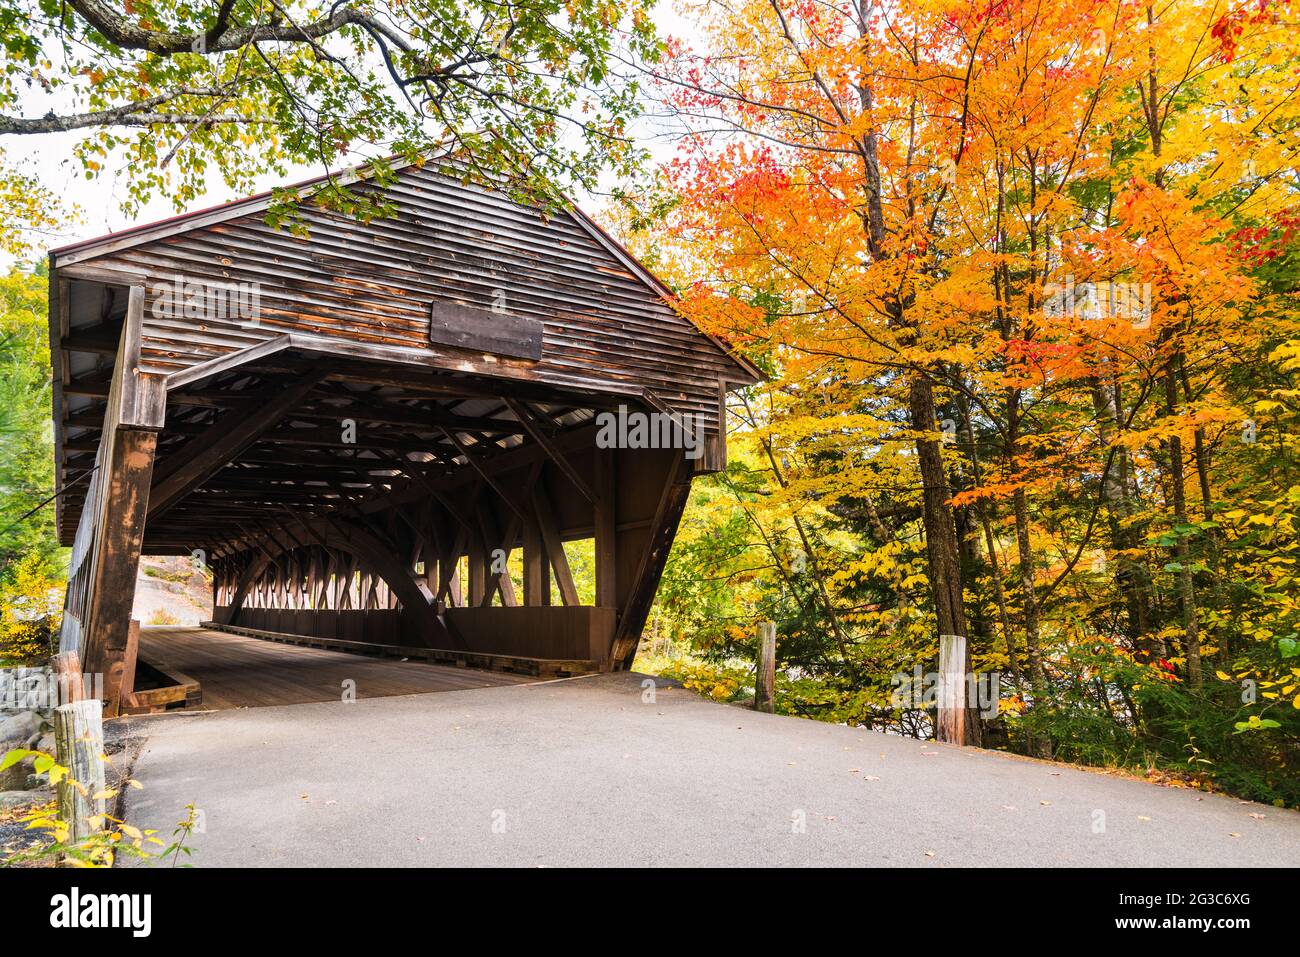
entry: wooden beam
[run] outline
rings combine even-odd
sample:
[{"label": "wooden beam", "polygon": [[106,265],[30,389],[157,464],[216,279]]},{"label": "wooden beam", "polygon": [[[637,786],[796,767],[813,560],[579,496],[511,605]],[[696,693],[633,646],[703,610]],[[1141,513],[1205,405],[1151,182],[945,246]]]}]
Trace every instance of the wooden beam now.
[{"label": "wooden beam", "polygon": [[509,573],[508,567],[497,573],[491,571],[492,551],[498,547],[505,553],[507,565],[513,547],[513,543],[518,534],[521,521],[517,516],[512,516],[503,534],[498,531],[496,520],[489,505],[481,503],[478,510],[479,521],[484,540],[487,545],[487,557],[489,584],[481,604],[490,606],[493,595],[499,591],[502,597],[502,605],[513,608],[518,605],[513,583]]},{"label": "wooden beam", "polygon": [[466,551],[468,544],[468,532],[462,527],[458,531],[449,552],[444,552],[439,558],[439,587],[435,597],[440,602],[445,594],[452,599],[451,604],[458,604],[461,599],[459,576],[459,558]]},{"label": "wooden beam", "polygon": [[424,490],[444,507],[452,519],[467,529],[472,529],[471,525],[461,514],[449,497],[430,480],[419,465],[404,457],[397,458],[385,456],[393,466],[414,479]]},{"label": "wooden beam", "polygon": [[468,573],[468,585],[467,606],[478,607],[483,605],[488,595],[487,586],[487,573],[488,551],[486,543],[481,534],[477,533],[469,536]]},{"label": "wooden beam", "polygon": [[170,374],[167,381],[167,390],[171,391],[256,361],[281,351],[289,347],[291,338],[287,333],[276,338],[264,341],[248,347],[240,349]]},{"label": "wooden beam", "polygon": [[317,385],[321,377],[318,372],[305,376],[287,387],[275,386],[262,391],[240,408],[225,415],[206,432],[189,440],[185,446],[170,455],[160,471],[164,474],[150,492],[149,517],[153,519],[218,472],[259,437],[272,428],[295,405]]},{"label": "wooden beam", "polygon": [[534,486],[532,492],[532,501],[542,539],[560,591],[562,602],[566,606],[580,604],[568,562],[554,517],[550,502],[543,483],[539,480]]},{"label": "wooden beam", "polygon": [[472,452],[453,432],[445,428],[439,427],[442,432],[465,458],[471,466],[480,476],[522,520],[525,516],[524,511],[515,502],[512,495],[484,468],[478,460],[476,453]]},{"label": "wooden beam", "polygon": [[538,524],[535,515],[524,521],[523,529],[523,577],[524,605],[533,607],[549,605],[550,581],[550,570]]},{"label": "wooden beam", "polygon": [[141,286],[132,286],[128,295],[128,302],[121,335],[121,343],[114,371],[113,390],[109,398],[110,407],[116,405],[115,415],[117,427],[157,431],[163,428],[167,403],[164,377],[140,372],[141,343],[143,332],[145,289]]},{"label": "wooden beam", "polygon": [[611,652],[610,665],[616,668],[630,668],[638,642],[648,616],[673,539],[690,494],[690,474],[684,454],[680,451],[672,458],[650,530],[650,539],[643,553],[626,602],[621,612]]},{"label": "wooden beam", "polygon": [[618,604],[616,574],[617,564],[616,491],[614,450],[597,448],[594,452],[594,459],[597,496],[593,506],[595,577],[595,605],[599,607],[616,608]]},{"label": "wooden beam", "polygon": [[96,471],[81,514],[66,599],[61,649],[78,651],[85,671],[104,674],[104,694],[110,716],[117,714],[126,662],[136,578],[144,533],[157,440],[157,429],[162,426],[166,403],[161,377],[140,373],[138,365],[140,331],[143,318],[144,289],[133,286],[128,297],[127,315],[110,385]]},{"label": "wooden beam", "polygon": [[525,402],[506,397],[504,401],[532,437],[543,449],[547,455],[574,485],[582,496],[591,504],[596,504],[598,495],[579,472],[537,419],[532,409]]}]

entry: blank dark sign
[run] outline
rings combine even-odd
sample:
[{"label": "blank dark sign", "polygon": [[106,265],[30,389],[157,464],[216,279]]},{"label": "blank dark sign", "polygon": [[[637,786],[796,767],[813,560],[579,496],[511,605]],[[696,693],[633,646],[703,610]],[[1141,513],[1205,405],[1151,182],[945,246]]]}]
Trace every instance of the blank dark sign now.
[{"label": "blank dark sign", "polygon": [[541,358],[543,325],[540,321],[509,313],[469,307],[447,301],[435,301],[431,304],[430,321],[430,339],[431,343],[477,352],[535,360]]}]

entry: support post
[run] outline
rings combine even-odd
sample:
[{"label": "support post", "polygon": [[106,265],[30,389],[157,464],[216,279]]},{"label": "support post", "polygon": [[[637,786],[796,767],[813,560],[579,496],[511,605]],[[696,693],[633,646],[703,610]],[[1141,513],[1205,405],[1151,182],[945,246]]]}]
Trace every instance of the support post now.
[{"label": "support post", "polygon": [[123,663],[119,693],[119,714],[122,708],[129,707],[134,704],[134,688],[138,651],[140,624],[139,620],[132,619],[129,624],[127,643],[123,656]]},{"label": "support post", "polygon": [[776,627],[774,622],[760,622],[759,627],[759,649],[756,672],[754,709],[769,713],[774,713],[775,661],[776,641]]},{"label": "support post", "polygon": [[611,668],[617,669],[631,668],[642,631],[645,625],[659,580],[668,557],[668,553],[690,493],[690,476],[682,450],[676,450],[663,478],[665,482],[650,528],[650,539],[641,556],[636,574],[632,578],[620,615],[610,657]]},{"label": "support post", "polygon": [[530,516],[523,526],[523,580],[524,604],[533,608],[550,603],[542,598],[548,592],[549,574],[540,530],[535,518]]},{"label": "support post", "polygon": [[106,789],[103,761],[104,745],[102,721],[102,703],[97,699],[86,699],[58,706],[53,712],[57,762],[68,768],[68,776],[58,784],[58,813],[69,829],[69,843],[80,841],[96,831],[91,819],[104,813],[104,799],[95,797]]},{"label": "support post", "polygon": [[579,604],[578,597],[562,542],[544,485],[539,481],[534,487],[532,497],[534,510],[550,565],[553,570],[563,606],[575,606]]},{"label": "support post", "polygon": [[488,564],[490,560],[490,552],[480,533],[472,537],[473,541],[469,556],[469,595],[467,603],[469,607],[478,607],[482,605],[487,594],[487,580]]},{"label": "support post", "polygon": [[595,577],[595,603],[597,607],[615,608],[618,604],[616,574],[617,565],[616,500],[615,463],[613,450],[597,448],[594,452],[594,466],[597,497],[593,505]]},{"label": "support post", "polygon": [[966,687],[965,673],[966,651],[966,638],[959,635],[940,635],[940,669],[937,702],[936,736],[939,741],[962,745],[965,739]]},{"label": "support post", "polygon": [[117,714],[134,590],[148,507],[158,430],[164,426],[166,403],[165,378],[138,371],[145,290],[134,285],[129,292],[127,312],[116,358],[96,462],[97,472],[83,510],[74,561],[70,574],[61,647],[79,651],[82,668],[102,677],[104,698],[109,716]]}]

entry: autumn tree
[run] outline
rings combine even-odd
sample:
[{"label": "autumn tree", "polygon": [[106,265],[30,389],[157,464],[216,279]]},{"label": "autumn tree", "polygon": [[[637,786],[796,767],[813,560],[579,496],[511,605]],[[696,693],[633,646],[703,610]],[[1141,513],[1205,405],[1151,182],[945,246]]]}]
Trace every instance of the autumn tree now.
[{"label": "autumn tree", "polygon": [[[553,197],[563,185],[592,185],[604,169],[628,172],[638,155],[626,127],[636,108],[635,83],[623,83],[617,62],[652,54],[656,44],[644,0],[532,0],[522,3],[489,0],[322,4],[273,0],[227,0],[197,5],[166,0],[7,0],[0,7],[4,70],[0,74],[0,137],[30,137],[68,131],[80,134],[74,154],[89,178],[112,166],[126,171],[128,213],[155,194],[167,195],[180,210],[205,190],[209,173],[218,173],[232,192],[247,192],[257,175],[298,163],[335,172],[348,157],[439,152],[457,155],[470,175],[534,197]],[[33,171],[9,162],[0,168],[0,192],[30,201]],[[321,197],[345,208],[374,213],[333,177]],[[49,226],[47,209],[41,204],[11,207],[30,228]]]},{"label": "autumn tree", "polygon": [[[1277,292],[1294,288],[1296,98],[1287,71],[1297,55],[1283,6],[1179,2],[1157,9],[1125,2],[1050,7],[1024,3],[796,4],[759,2],[699,5],[693,42],[672,41],[655,78],[682,131],[678,158],[662,172],[669,229],[648,234],[643,246],[682,284],[685,307],[774,370],[740,441],[766,444],[771,500],[813,516],[821,529],[853,529],[857,542],[822,548],[831,607],[850,630],[847,642],[825,622],[827,646],[847,645],[845,670],[869,678],[884,661],[854,587],[884,547],[902,573],[879,607],[913,655],[932,656],[934,635],[956,628],[970,637],[978,667],[1005,669],[1014,689],[1012,739],[1033,752],[1112,760],[1158,743],[1195,765],[1199,739],[1275,771],[1289,734],[1285,721],[1273,739],[1240,729],[1277,702],[1299,700],[1285,661],[1296,622],[1252,540],[1290,514],[1277,453],[1290,445],[1258,412],[1290,414],[1294,311]],[[928,644],[910,630],[908,546],[924,548]],[[1272,599],[1260,631],[1240,609],[1244,574]],[[1235,682],[1267,660],[1271,699],[1245,703]],[[1245,486],[1262,512],[1232,507]],[[1265,563],[1290,569],[1292,556],[1276,551]]]}]

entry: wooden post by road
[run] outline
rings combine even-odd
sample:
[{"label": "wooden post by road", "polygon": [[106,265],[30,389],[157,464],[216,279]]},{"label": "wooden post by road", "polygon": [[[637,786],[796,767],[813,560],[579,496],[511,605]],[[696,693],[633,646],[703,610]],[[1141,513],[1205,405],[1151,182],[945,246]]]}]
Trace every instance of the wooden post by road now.
[{"label": "wooden post by road", "polygon": [[772,622],[761,622],[759,626],[759,652],[757,664],[754,709],[770,713],[774,712],[775,657],[776,641],[776,625]]},{"label": "wooden post by road", "polygon": [[939,741],[962,745],[964,741],[966,704],[965,637],[958,635],[940,635],[940,669],[938,689],[936,736]]},{"label": "wooden post by road", "polygon": [[94,797],[105,790],[105,778],[103,758],[104,746],[101,700],[91,698],[61,705],[53,711],[57,763],[68,768],[68,776],[57,785],[59,816],[69,827],[68,843],[76,843],[100,828],[92,827],[91,818],[104,813],[105,799]]}]

